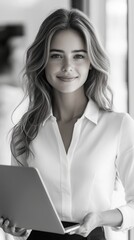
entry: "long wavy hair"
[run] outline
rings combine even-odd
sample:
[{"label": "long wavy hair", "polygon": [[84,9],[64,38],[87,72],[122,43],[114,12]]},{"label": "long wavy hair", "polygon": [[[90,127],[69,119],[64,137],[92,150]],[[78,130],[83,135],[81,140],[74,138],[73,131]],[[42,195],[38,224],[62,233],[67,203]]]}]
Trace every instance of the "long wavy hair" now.
[{"label": "long wavy hair", "polygon": [[50,46],[52,38],[57,31],[68,29],[73,29],[79,32],[83,37],[87,46],[88,53],[92,68],[89,72],[87,79],[85,83],[85,93],[89,99],[90,97],[96,102],[100,109],[107,111],[112,111],[112,93],[110,88],[108,84],[109,68],[109,60],[98,38],[94,28],[90,21],[86,15],[80,11],[75,9],[70,10],[62,9],[58,9],[49,15],[43,22],[40,27],[36,37],[33,43],[29,48],[26,55],[26,61],[24,77],[26,81],[25,83],[29,100],[29,104],[27,112],[23,115],[19,122],[14,126],[12,134],[11,145],[11,149],[12,153],[17,161],[20,155],[25,154],[25,159],[29,156],[30,150],[30,144],[33,139],[37,136],[40,126],[45,119],[51,107],[52,97],[52,88],[47,81],[45,74],[45,67],[48,61],[49,53]]}]

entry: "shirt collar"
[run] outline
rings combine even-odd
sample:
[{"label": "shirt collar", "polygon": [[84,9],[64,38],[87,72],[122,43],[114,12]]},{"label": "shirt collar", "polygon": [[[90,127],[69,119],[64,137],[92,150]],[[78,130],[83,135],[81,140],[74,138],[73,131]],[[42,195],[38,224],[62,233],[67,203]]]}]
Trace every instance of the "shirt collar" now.
[{"label": "shirt collar", "polygon": [[42,124],[42,126],[44,126],[47,120],[51,117],[53,117],[52,108],[51,108],[46,117]]},{"label": "shirt collar", "polygon": [[90,99],[87,105],[83,115],[84,116],[89,120],[96,124],[97,124],[99,116],[99,108],[95,102],[91,99]]},{"label": "shirt collar", "polygon": [[[99,108],[95,102],[91,99],[90,99],[87,104],[86,108],[83,114],[82,118],[85,117],[89,120],[96,124],[97,124],[99,115]],[[44,126],[46,122],[50,117],[54,118],[52,111],[52,109],[50,109],[49,113],[47,115],[46,119],[44,120],[42,125]]]}]

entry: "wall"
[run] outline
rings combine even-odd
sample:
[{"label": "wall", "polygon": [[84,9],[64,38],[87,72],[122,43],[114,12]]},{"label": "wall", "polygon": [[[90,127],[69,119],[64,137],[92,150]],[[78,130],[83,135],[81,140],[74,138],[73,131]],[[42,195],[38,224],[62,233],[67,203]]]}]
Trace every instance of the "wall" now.
[{"label": "wall", "polygon": [[[18,86],[14,86],[18,78],[19,71],[21,70],[23,63],[24,54],[26,50],[29,45],[33,40],[36,34],[41,23],[44,19],[52,10],[63,7],[70,8],[70,0],[47,0],[49,1],[43,0],[33,0],[34,5],[31,4],[32,0],[0,0],[0,26],[8,24],[24,24],[25,33],[24,37],[17,39],[12,41],[14,52],[12,58],[14,65],[13,72],[6,73],[0,76],[0,164],[10,164],[10,156],[9,139],[6,137],[13,124],[11,120],[11,114],[13,110],[19,103],[23,96],[22,90]],[[5,234],[0,228],[0,240],[9,240],[13,239],[11,235]],[[23,113],[18,112],[18,117]]]}]

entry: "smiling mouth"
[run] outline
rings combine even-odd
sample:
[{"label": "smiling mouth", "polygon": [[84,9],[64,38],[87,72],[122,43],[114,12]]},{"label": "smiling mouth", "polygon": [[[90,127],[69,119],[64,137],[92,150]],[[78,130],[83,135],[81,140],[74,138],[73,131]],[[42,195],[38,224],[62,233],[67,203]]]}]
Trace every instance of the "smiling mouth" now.
[{"label": "smiling mouth", "polygon": [[57,76],[57,78],[65,82],[69,82],[74,80],[79,77],[69,77],[61,76]]}]

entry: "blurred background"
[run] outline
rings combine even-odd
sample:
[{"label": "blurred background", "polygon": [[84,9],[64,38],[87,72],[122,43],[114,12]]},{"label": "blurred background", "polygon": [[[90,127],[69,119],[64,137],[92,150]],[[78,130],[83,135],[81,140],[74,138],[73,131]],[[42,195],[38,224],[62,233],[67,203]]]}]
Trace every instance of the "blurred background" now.
[{"label": "blurred background", "polygon": [[[121,112],[129,112],[134,119],[134,96],[133,92],[134,88],[134,83],[133,79],[134,73],[133,61],[134,51],[134,0],[57,0],[0,0],[0,164],[10,164],[9,132],[15,122],[17,122],[27,107],[27,100],[16,110],[11,121],[12,112],[23,98],[22,83],[22,77],[21,73],[24,63],[26,50],[33,40],[37,32],[40,25],[46,16],[52,11],[58,8],[78,8],[87,14],[93,23],[97,30],[101,40],[109,56],[111,64],[110,82],[114,95],[114,110]],[[132,230],[127,233],[117,232],[116,233],[110,229],[108,229],[109,240],[134,240],[134,234]],[[124,201],[124,193],[121,184],[118,183],[113,194],[113,206],[117,206]],[[12,240],[12,237],[0,230],[0,240]]]}]

